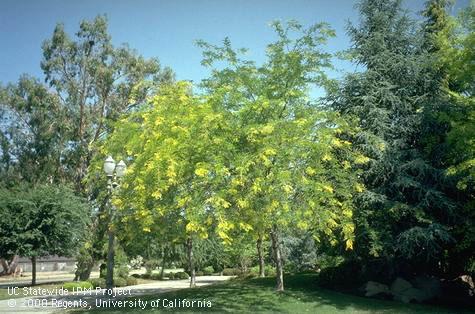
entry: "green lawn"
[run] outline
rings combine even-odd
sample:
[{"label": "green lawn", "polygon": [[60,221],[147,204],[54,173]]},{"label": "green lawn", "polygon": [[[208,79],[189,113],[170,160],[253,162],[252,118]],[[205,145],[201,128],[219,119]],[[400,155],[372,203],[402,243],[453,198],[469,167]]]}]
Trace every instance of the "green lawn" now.
[{"label": "green lawn", "polygon": [[[165,309],[161,306],[157,308],[147,308],[147,313],[156,313],[177,311],[194,312],[202,312],[206,311],[236,313],[337,313],[461,313],[465,311],[444,309],[430,306],[411,304],[404,304],[396,302],[371,299],[329,291],[315,286],[315,275],[296,275],[286,277],[286,291],[282,293],[275,293],[273,289],[275,279],[271,278],[244,280],[236,280],[211,286],[192,289],[188,289],[151,296],[144,296],[139,298],[150,302],[158,298],[171,300],[176,299],[199,300],[205,299],[211,301],[212,305],[210,309]],[[142,313],[143,310],[136,308],[127,308],[119,309],[96,309],[85,313]]]}]

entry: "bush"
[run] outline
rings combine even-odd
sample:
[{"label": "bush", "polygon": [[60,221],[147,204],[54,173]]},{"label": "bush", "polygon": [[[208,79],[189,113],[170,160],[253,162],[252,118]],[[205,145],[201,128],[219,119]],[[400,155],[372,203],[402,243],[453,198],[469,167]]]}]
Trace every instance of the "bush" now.
[{"label": "bush", "polygon": [[250,268],[249,271],[249,275],[251,275],[255,277],[258,277],[259,275],[259,265],[257,265],[255,266]]},{"label": "bush", "polygon": [[123,248],[119,245],[117,245],[115,249],[114,258],[114,273],[113,271],[114,278],[116,277],[120,277],[124,279],[126,279],[129,275],[129,265],[128,258]]},{"label": "bush", "polygon": [[153,259],[145,261],[144,266],[146,269],[146,273],[151,274],[153,270],[154,270],[160,265],[159,260]]},{"label": "bush", "polygon": [[264,268],[265,275],[271,277],[276,276],[276,272],[275,267],[274,267],[271,265],[265,265]]},{"label": "bush", "polygon": [[162,280],[162,276],[161,278],[160,273],[154,273],[150,275],[150,279],[155,280]]},{"label": "bush", "polygon": [[135,278],[141,278],[143,277],[139,274],[132,274],[131,276]]},{"label": "bush", "polygon": [[232,276],[239,275],[240,272],[239,269],[235,268],[224,268],[223,271],[223,275],[226,276]]},{"label": "bush", "polygon": [[202,271],[198,271],[194,274],[197,276],[203,276],[204,274],[204,272]]},{"label": "bush", "polygon": [[119,266],[114,268],[114,278],[115,276],[125,279],[127,278],[129,274],[129,270],[127,265],[125,264],[123,264]]},{"label": "bush", "polygon": [[80,281],[78,282],[68,282],[63,284],[63,288],[69,290],[67,291],[71,291],[74,289],[79,289],[77,288],[86,289],[90,289],[95,287],[88,281]]},{"label": "bush", "polygon": [[126,280],[126,285],[128,286],[137,285],[138,281],[137,278],[133,277],[128,277]]},{"label": "bush", "polygon": [[203,269],[203,274],[208,276],[213,274],[215,272],[213,267],[212,266],[208,266]]},{"label": "bush", "polygon": [[107,274],[107,265],[104,263],[102,263],[99,268],[99,278],[106,278]]},{"label": "bush", "polygon": [[363,283],[364,279],[361,278],[361,266],[357,262],[351,261],[341,263],[339,266],[322,269],[319,275],[318,280],[319,285],[330,288],[338,288],[336,287],[350,288],[359,286]]},{"label": "bush", "polygon": [[94,288],[106,288],[106,280],[103,278],[93,278],[95,279],[90,279],[89,281]]},{"label": "bush", "polygon": [[140,269],[142,266],[144,262],[143,261],[143,257],[139,255],[138,254],[135,258],[131,259],[129,263],[132,269]]},{"label": "bush", "polygon": [[175,277],[173,278],[178,279],[189,279],[189,274],[185,272],[177,272],[176,274],[175,272]]},{"label": "bush", "polygon": [[116,277],[112,280],[114,280],[114,286],[117,287],[123,287],[127,286],[127,280],[121,277]]},{"label": "bush", "polygon": [[151,279],[151,274],[147,273],[146,274],[142,274],[141,277],[141,278],[146,279]]},{"label": "bush", "polygon": [[175,273],[171,272],[170,273],[166,273],[165,272],[164,277],[166,277],[171,280],[175,279]]}]

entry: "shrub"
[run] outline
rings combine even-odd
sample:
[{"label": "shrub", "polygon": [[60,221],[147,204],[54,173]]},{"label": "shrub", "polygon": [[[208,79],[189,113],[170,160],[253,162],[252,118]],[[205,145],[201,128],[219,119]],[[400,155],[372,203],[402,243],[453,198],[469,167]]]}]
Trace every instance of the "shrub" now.
[{"label": "shrub", "polygon": [[194,274],[197,276],[203,276],[204,274],[204,272],[202,271],[198,271]]},{"label": "shrub", "polygon": [[125,264],[123,264],[119,266],[114,268],[114,278],[115,276],[125,279],[127,278],[129,274],[129,270],[127,265]]},{"label": "shrub", "polygon": [[276,276],[276,272],[275,267],[274,267],[271,265],[265,265],[264,269],[265,273],[265,275],[271,277]]},{"label": "shrub", "polygon": [[136,256],[136,257],[130,260],[130,263],[129,263],[132,269],[140,269],[143,264],[143,257],[139,255]]},{"label": "shrub", "polygon": [[159,273],[154,273],[150,275],[150,279],[155,280],[162,280],[162,278]]},{"label": "shrub", "polygon": [[178,279],[189,279],[189,277],[188,273],[184,272],[177,272],[176,274],[175,272],[175,277],[173,278]]},{"label": "shrub", "polygon": [[249,279],[256,278],[258,277],[258,273],[256,274],[257,273],[246,272],[248,273],[241,274],[239,277],[239,278],[244,279]]},{"label": "shrub", "polygon": [[341,263],[339,266],[329,267],[321,270],[318,278],[318,282],[321,286],[326,287],[332,288],[339,287],[344,287],[349,288],[358,286],[362,284],[364,279],[361,278],[361,266],[357,262],[351,261]]},{"label": "shrub", "polygon": [[145,261],[144,266],[146,269],[146,273],[147,273],[151,274],[153,270],[155,270],[159,265],[160,264],[158,260],[153,259]]},{"label": "shrub", "polygon": [[69,290],[67,291],[71,291],[78,288],[87,289],[94,288],[94,286],[88,281],[81,281],[77,282],[67,282],[63,284],[63,288]]},{"label": "shrub", "polygon": [[250,268],[249,270],[249,274],[256,277],[259,276],[259,265],[257,265],[255,266]]},{"label": "shrub", "polygon": [[171,272],[170,273],[166,273],[165,272],[164,277],[166,277],[171,280],[175,279],[175,273]]},{"label": "shrub", "polygon": [[120,277],[125,279],[128,277],[129,273],[128,258],[125,252],[122,247],[118,245],[115,250],[114,261],[114,271],[113,273],[114,277]]},{"label": "shrub", "polygon": [[223,271],[223,275],[226,276],[234,276],[239,274],[240,273],[239,269],[233,268],[224,268]]},{"label": "shrub", "polygon": [[107,274],[107,265],[104,263],[102,263],[99,268],[99,278],[106,278]]},{"label": "shrub", "polygon": [[132,274],[131,276],[135,278],[140,278],[143,277],[139,274]]},{"label": "shrub", "polygon": [[126,280],[126,285],[129,286],[133,285],[137,285],[138,281],[137,278],[130,276],[132,277],[128,277]]},{"label": "shrub", "polygon": [[102,288],[106,288],[106,280],[103,278],[93,278],[95,279],[90,279],[89,281],[94,288],[98,288],[96,287]]},{"label": "shrub", "polygon": [[127,286],[127,280],[121,277],[116,277],[112,280],[114,280],[114,286],[117,287],[123,287]]},{"label": "shrub", "polygon": [[147,273],[146,274],[142,274],[141,277],[141,278],[146,279],[151,279],[151,274]]},{"label": "shrub", "polygon": [[213,267],[212,266],[208,266],[203,269],[203,274],[206,275],[211,275],[215,272]]}]

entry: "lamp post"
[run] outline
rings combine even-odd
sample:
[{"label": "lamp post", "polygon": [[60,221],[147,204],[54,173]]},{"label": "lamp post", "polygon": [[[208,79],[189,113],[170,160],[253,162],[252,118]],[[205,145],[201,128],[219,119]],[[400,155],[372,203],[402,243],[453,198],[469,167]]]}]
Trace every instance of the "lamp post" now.
[{"label": "lamp post", "polygon": [[109,219],[108,234],[108,244],[107,265],[106,288],[111,291],[113,288],[114,251],[114,243],[115,235],[112,229],[112,225],[114,212],[113,207],[110,201],[114,189],[116,189],[119,185],[120,179],[125,175],[126,165],[122,160],[116,165],[114,159],[109,155],[104,162],[103,168],[105,173],[107,177],[108,195],[108,206],[110,221]]}]

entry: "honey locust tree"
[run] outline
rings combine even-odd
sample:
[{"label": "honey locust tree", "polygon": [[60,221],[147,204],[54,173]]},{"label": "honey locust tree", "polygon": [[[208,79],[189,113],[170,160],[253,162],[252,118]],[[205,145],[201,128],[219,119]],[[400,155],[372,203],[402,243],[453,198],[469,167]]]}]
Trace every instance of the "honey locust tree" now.
[{"label": "honey locust tree", "polygon": [[461,204],[459,224],[454,229],[454,236],[457,242],[455,249],[451,252],[450,269],[451,274],[456,276],[465,272],[475,273],[475,151],[475,100],[474,96],[475,88],[475,66],[473,60],[475,60],[475,2],[472,1],[470,5],[461,12],[457,19],[452,20],[451,28],[447,27],[448,31],[438,33],[435,42],[446,49],[438,50],[437,59],[439,66],[447,71],[446,84],[442,90],[447,94],[453,109],[448,116],[450,125],[446,140],[448,145],[447,154],[444,160],[449,166],[447,173],[456,180],[456,186],[459,191],[456,196],[457,200]]},{"label": "honey locust tree", "polygon": [[[264,233],[269,233],[273,248],[277,277],[276,290],[284,290],[282,257],[280,245],[282,232],[291,226],[311,231],[317,239],[326,238],[334,244],[345,241],[347,250],[353,247],[352,195],[364,188],[358,183],[357,172],[352,167],[355,163],[367,161],[365,157],[353,151],[350,140],[352,133],[351,126],[333,113],[320,111],[317,105],[309,101],[309,89],[318,86],[330,87],[330,83],[323,71],[330,66],[330,55],[322,51],[321,47],[334,32],[325,24],[317,24],[307,28],[291,20],[286,26],[278,22],[272,23],[278,39],[267,47],[267,61],[258,67],[254,62],[240,58],[242,49],[234,50],[227,38],[221,47],[199,41],[204,51],[203,64],[212,68],[213,75],[202,84],[215,106],[221,106],[232,115],[237,138],[230,170],[231,180],[225,191],[225,201],[231,203],[227,210],[228,217],[219,229],[222,238],[231,241],[232,230],[242,230],[254,233],[259,243]],[[263,254],[259,251],[260,267],[263,267]],[[225,68],[213,68],[217,62]]]},{"label": "honey locust tree", "polygon": [[[141,230],[133,229],[137,232],[147,233],[161,229],[162,233],[175,236],[171,241],[184,243],[186,247],[191,278],[190,287],[195,285],[195,274],[193,256],[193,242],[201,238],[207,238],[210,225],[223,226],[226,216],[221,212],[230,205],[218,192],[222,190],[215,187],[223,185],[230,175],[228,165],[232,155],[233,132],[229,127],[225,113],[213,109],[208,101],[192,95],[191,85],[182,81],[176,84],[161,88],[159,93],[151,98],[148,104],[143,109],[124,117],[118,122],[114,131],[108,138],[102,149],[104,154],[112,154],[128,160],[129,167],[123,182],[121,191],[114,201],[123,225],[132,220],[140,222]],[[96,171],[100,171],[101,160],[98,160]]]},{"label": "honey locust tree", "polygon": [[[72,36],[67,33],[63,24],[57,24],[51,37],[43,42],[42,48],[43,56],[41,67],[51,91],[59,98],[65,121],[61,126],[65,140],[60,150],[61,170],[74,185],[76,191],[90,200],[92,204],[102,212],[105,204],[101,195],[102,188],[94,185],[95,181],[85,180],[90,162],[94,158],[96,143],[111,130],[111,125],[122,113],[136,108],[151,90],[163,83],[173,81],[173,72],[168,68],[163,68],[156,58],[146,59],[127,45],[114,46],[108,31],[108,23],[106,17],[100,15],[91,20],[85,20],[80,23],[78,31]],[[94,221],[93,231],[79,257],[77,276],[82,280],[87,279],[96,260],[102,258],[103,233],[103,221]],[[131,94],[134,94],[135,101],[131,102]]]}]

